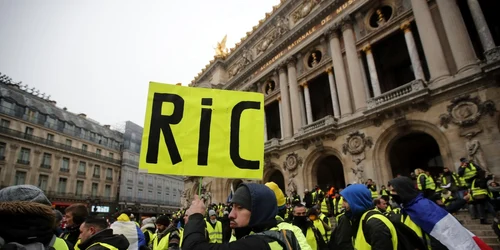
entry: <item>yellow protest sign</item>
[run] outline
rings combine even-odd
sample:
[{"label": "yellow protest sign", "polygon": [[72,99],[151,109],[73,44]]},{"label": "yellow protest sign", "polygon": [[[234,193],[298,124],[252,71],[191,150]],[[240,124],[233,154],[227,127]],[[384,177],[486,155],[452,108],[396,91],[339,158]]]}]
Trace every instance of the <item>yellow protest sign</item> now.
[{"label": "yellow protest sign", "polygon": [[258,93],[187,87],[150,82],[141,150],[139,169],[147,169],[148,173],[193,176],[200,176],[230,178],[262,179],[263,171],[264,141],[264,98],[262,94]]}]

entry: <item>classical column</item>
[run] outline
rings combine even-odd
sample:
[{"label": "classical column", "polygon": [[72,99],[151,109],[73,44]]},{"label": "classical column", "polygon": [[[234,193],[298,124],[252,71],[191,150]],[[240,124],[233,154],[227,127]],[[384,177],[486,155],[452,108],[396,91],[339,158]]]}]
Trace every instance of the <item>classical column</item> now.
[{"label": "classical column", "polygon": [[371,45],[366,45],[363,49],[364,53],[365,51],[368,66],[371,83],[374,94],[375,98],[376,97],[382,94],[381,93],[379,81],[376,67],[371,49]]},{"label": "classical column", "polygon": [[279,68],[279,77],[280,91],[282,100],[281,104],[282,108],[282,117],[281,115],[282,121],[282,125],[281,129],[282,129],[283,138],[287,138],[292,136],[292,129],[290,105],[290,100],[288,86],[287,77],[287,73],[284,65],[280,65]]},{"label": "classical column", "polygon": [[281,138],[284,138],[283,118],[282,105],[282,101],[281,96],[278,96],[277,98],[279,106],[280,126]]},{"label": "classical column", "polygon": [[333,74],[333,70],[332,67],[328,67],[326,70],[327,74],[328,74],[329,84],[332,102],[333,109],[334,113],[334,117],[338,119],[339,117],[340,119],[340,113],[339,102],[338,98],[336,85]]},{"label": "classical column", "polygon": [[448,67],[445,58],[442,46],[440,42],[436,28],[433,21],[427,1],[417,0],[411,0],[411,2],[417,26],[423,47],[430,74],[430,81],[435,81],[440,80],[450,75]]},{"label": "classical column", "polygon": [[301,121],[301,125],[303,126],[307,125],[305,105],[304,95],[303,90],[299,88],[299,99],[300,105]]},{"label": "classical column", "polygon": [[405,22],[401,25],[401,29],[404,31],[405,39],[407,47],[411,61],[415,79],[420,80],[418,79],[425,80],[425,75],[424,75],[421,63],[413,35],[411,31],[411,27],[410,22]]},{"label": "classical column", "polygon": [[370,99],[371,97],[370,89],[368,85],[367,75],[366,74],[365,68],[363,65],[362,55],[358,55],[358,60],[360,65],[361,65],[360,69],[361,73],[361,76],[363,80],[363,84],[365,89],[365,96],[366,100]]},{"label": "classical column", "polygon": [[459,8],[455,0],[436,0],[444,27],[454,59],[458,72],[462,72],[471,68],[477,65],[477,59],[470,39]]},{"label": "classical column", "polygon": [[352,89],[354,100],[355,111],[363,110],[366,106],[366,99],[364,85],[361,76],[360,66],[357,52],[356,47],[356,43],[352,26],[350,20],[344,20],[344,25],[343,23],[342,29],[347,60]]},{"label": "classical column", "polygon": [[299,87],[297,83],[296,68],[295,64],[297,60],[292,56],[287,62],[288,79],[289,81],[290,96],[291,112],[292,116],[293,130],[294,134],[298,132],[302,126],[301,125],[301,119],[299,97],[299,90],[298,92]]},{"label": "classical column", "polygon": [[467,0],[468,5],[471,12],[474,23],[478,33],[482,45],[485,52],[491,50],[495,48],[495,44],[491,34],[490,30],[486,21],[480,5],[478,1],[479,0]]},{"label": "classical column", "polygon": [[333,68],[335,75],[338,92],[340,111],[339,115],[344,116],[352,114],[352,110],[351,106],[349,89],[347,83],[347,78],[343,58],[341,49],[340,44],[338,27],[334,26],[328,30],[328,35],[330,35],[329,44],[331,53]]},{"label": "classical column", "polygon": [[302,86],[304,90],[304,94],[306,111],[307,120],[307,124],[311,124],[313,121],[312,109],[311,104],[310,95],[307,82],[304,82],[300,85]]}]

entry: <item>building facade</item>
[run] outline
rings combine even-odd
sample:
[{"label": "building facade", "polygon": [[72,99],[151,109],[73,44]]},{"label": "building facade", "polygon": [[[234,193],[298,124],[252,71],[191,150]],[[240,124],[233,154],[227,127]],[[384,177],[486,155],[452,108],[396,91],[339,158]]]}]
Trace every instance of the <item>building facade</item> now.
[{"label": "building facade", "polygon": [[[283,0],[226,54],[220,53],[199,73],[190,86],[260,92],[265,95],[266,132],[264,182],[273,180],[287,193],[294,190],[301,193],[317,184],[324,188],[330,183],[341,189],[348,183],[363,182],[370,178],[382,186],[398,174],[407,175],[416,168],[426,169],[435,174],[441,172],[444,166],[456,171],[461,157],[472,159],[496,175],[500,174],[500,132],[500,119],[496,109],[500,101],[500,24],[494,10],[500,8],[499,1],[477,0],[458,1],[440,0],[423,1],[419,0],[319,0],[289,1]],[[214,201],[225,202],[231,185],[246,180],[235,180],[204,178],[204,185],[210,186]],[[186,179],[185,200],[189,200],[197,187],[196,178]]]},{"label": "building facade", "polygon": [[125,209],[141,215],[152,215],[170,213],[174,212],[180,207],[181,193],[184,188],[184,183],[181,177],[141,173],[138,168],[143,128],[133,122],[127,121],[125,127],[122,160],[120,191],[119,202],[121,209]]},{"label": "building facade", "polygon": [[55,207],[62,211],[68,206],[74,203],[87,203],[92,212],[109,213],[114,212],[118,195],[121,156],[120,149],[122,142],[122,134],[110,129],[109,125],[102,126],[86,117],[85,114],[74,114],[64,109],[56,108],[56,102],[40,97],[33,90],[19,84],[2,81],[0,85],[0,187],[23,184],[31,184],[39,187],[44,191]]}]

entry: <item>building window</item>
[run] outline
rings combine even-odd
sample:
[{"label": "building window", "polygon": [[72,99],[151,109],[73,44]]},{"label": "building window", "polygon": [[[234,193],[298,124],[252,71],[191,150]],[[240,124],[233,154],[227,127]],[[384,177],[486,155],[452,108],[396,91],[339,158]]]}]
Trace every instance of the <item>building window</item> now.
[{"label": "building window", "polygon": [[91,194],[92,197],[96,197],[98,192],[98,183],[92,183]]},{"label": "building window", "polygon": [[99,178],[100,176],[100,166],[98,165],[94,165],[94,169],[93,176]]},{"label": "building window", "polygon": [[110,152],[109,153],[109,158],[114,158],[114,154]]},{"label": "building window", "polygon": [[66,139],[66,146],[67,146],[71,147],[72,145],[72,140],[68,139]]},{"label": "building window", "polygon": [[109,185],[105,185],[104,196],[108,198],[110,198],[111,194],[111,186]]},{"label": "building window", "polygon": [[83,194],[84,181],[80,180],[77,180],[76,186],[76,190],[75,195],[78,196],[82,196]]},{"label": "building window", "polygon": [[138,182],[138,183],[142,185],[143,183],[144,185],[144,175],[140,174],[139,173]]},{"label": "building window", "polygon": [[137,198],[143,198],[143,190],[142,189],[138,189],[138,194]]},{"label": "building window", "polygon": [[107,168],[106,171],[106,178],[107,180],[111,180],[113,179],[112,176],[112,168]]},{"label": "building window", "polygon": [[161,199],[162,195],[161,191],[158,191],[157,194],[157,199],[159,200],[163,199],[162,198]]},{"label": "building window", "polygon": [[101,149],[96,149],[96,153],[97,155],[101,155]]},{"label": "building window", "polygon": [[132,197],[132,190],[133,192],[132,187],[128,187],[127,190],[127,197],[130,198]]},{"label": "building window", "polygon": [[148,193],[148,198],[149,200],[153,200],[153,191],[149,190]]},{"label": "building window", "polygon": [[14,186],[15,185],[22,185],[26,183],[26,172],[20,171],[16,171],[15,178]]},{"label": "building window", "polygon": [[132,171],[127,171],[127,181],[129,182],[133,182],[133,180]]},{"label": "building window", "polygon": [[153,186],[153,177],[152,176],[148,176],[148,184],[149,186]]},{"label": "building window", "polygon": [[33,135],[34,129],[30,127],[26,127],[25,130],[25,134],[28,135]]},{"label": "building window", "polygon": [[62,163],[60,171],[63,172],[69,172],[69,168],[70,160],[69,158],[64,157],[63,156]]},{"label": "building window", "polygon": [[0,142],[0,160],[5,160],[6,147],[6,143]]},{"label": "building window", "polygon": [[10,122],[9,120],[1,119],[1,127],[5,128],[9,128],[10,126]]},{"label": "building window", "polygon": [[16,161],[20,164],[23,164],[28,165],[30,162],[30,149],[22,147],[19,154],[18,161]]},{"label": "building window", "polygon": [[43,155],[43,159],[41,167],[44,168],[50,169],[51,167],[51,159],[52,155],[48,153],[44,153]]},{"label": "building window", "polygon": [[48,181],[48,177],[49,179],[48,175],[39,175],[38,186],[42,191],[47,191]]},{"label": "building window", "polygon": [[85,175],[86,171],[86,162],[80,161],[79,164],[78,170],[78,174],[83,175]]},{"label": "building window", "polygon": [[176,197],[177,190],[175,187],[173,190],[173,197]]},{"label": "building window", "polygon": [[54,141],[54,135],[49,133],[47,135],[47,140],[50,141]]},{"label": "building window", "polygon": [[165,190],[166,190],[166,196],[169,196],[170,194],[170,188],[167,186]]},{"label": "building window", "polygon": [[26,111],[26,113],[28,120],[34,122],[37,117],[37,112],[31,109],[27,108]]},{"label": "building window", "polygon": [[58,189],[58,193],[62,194],[66,192],[67,184],[67,178],[59,178]]},{"label": "building window", "polygon": [[87,151],[88,147],[86,144],[82,144],[82,149],[83,151]]}]

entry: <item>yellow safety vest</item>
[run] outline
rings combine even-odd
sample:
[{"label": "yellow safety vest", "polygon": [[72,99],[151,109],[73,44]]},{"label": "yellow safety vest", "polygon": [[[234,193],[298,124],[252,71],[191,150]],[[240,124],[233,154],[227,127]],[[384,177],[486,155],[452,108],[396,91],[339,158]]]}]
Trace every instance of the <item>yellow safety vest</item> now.
[{"label": "yellow safety vest", "polygon": [[[158,238],[157,234],[155,234],[153,244],[153,250],[157,250],[168,249],[168,247],[170,235],[173,232],[171,232],[164,236],[158,243]],[[179,229],[178,230],[180,240],[179,243],[179,247],[183,246],[182,245],[183,235],[183,230]]]},{"label": "yellow safety vest", "polygon": [[380,191],[380,195],[383,196],[389,196],[389,192],[385,189],[383,189]]},{"label": "yellow safety vest", "polygon": [[145,228],[143,232],[145,236],[147,233],[149,236],[149,242],[147,242],[148,247],[149,246],[153,244],[154,239],[156,236],[156,234],[146,229]]},{"label": "yellow safety vest", "polygon": [[[362,224],[368,212],[373,211],[375,210],[369,210],[362,215],[360,220],[356,237],[354,240],[354,249],[359,250],[372,250],[371,246],[367,243],[365,237],[364,238],[363,228]],[[371,219],[376,218],[383,222],[388,228],[390,230],[391,234],[391,239],[393,247],[393,250],[397,250],[397,245],[398,241],[396,229],[387,217],[377,211],[377,213],[376,214],[372,214],[367,220],[367,221]]]},{"label": "yellow safety vest", "polygon": [[489,196],[489,194],[488,190],[480,188],[481,187],[476,187],[475,184],[476,179],[472,182],[471,191],[473,200],[476,196],[483,195]]},{"label": "yellow safety vest", "polygon": [[431,176],[428,176],[424,173],[422,173],[418,175],[417,179],[418,189],[421,190],[422,190],[422,186],[420,180],[420,178],[423,174],[426,178],[426,182],[425,183],[426,189],[433,190],[437,189],[436,188],[435,183]]},{"label": "yellow safety vest", "polygon": [[69,248],[67,244],[64,240],[60,238],[56,238],[53,245],[51,246],[56,250],[69,250]]},{"label": "yellow safety vest", "polygon": [[313,229],[312,231],[312,227],[309,227],[307,230],[305,237],[308,244],[311,248],[311,249],[315,250],[318,249],[316,238]]},{"label": "yellow safety vest", "polygon": [[470,169],[467,167],[465,167],[463,178],[466,180],[468,180],[476,176],[477,172],[477,168],[471,163],[469,163]]},{"label": "yellow safety vest", "polygon": [[321,203],[321,212],[324,214],[328,214],[329,212],[327,203],[326,199],[327,200],[326,196]]},{"label": "yellow safety vest", "polygon": [[374,199],[378,198],[378,192],[376,190],[376,185],[375,187],[372,183],[372,185],[369,186],[374,186],[375,188],[375,191],[370,188],[367,189],[369,189],[371,193],[372,199]]},{"label": "yellow safety vest", "polygon": [[[329,238],[330,240],[331,231],[325,230],[326,231],[323,235],[324,238],[326,239],[325,242],[328,242]],[[327,216],[323,214],[320,214],[319,218],[324,221],[324,218]],[[331,224],[329,219],[327,219],[327,225],[331,227]]]},{"label": "yellow safety vest", "polygon": [[215,229],[211,224],[211,223],[207,221],[206,224],[206,226],[210,241],[210,243],[222,243],[222,223],[219,221],[216,222]]},{"label": "yellow safety vest", "polygon": [[333,212],[338,215],[341,211],[343,207],[343,197],[340,197],[340,199],[336,199],[336,198],[333,200],[334,208],[331,209],[335,211]]},{"label": "yellow safety vest", "polygon": [[323,237],[324,241],[327,242],[328,242],[328,236],[326,231],[320,218],[318,217],[317,219],[313,221],[313,226],[317,228]]},{"label": "yellow safety vest", "polygon": [[86,249],[88,249],[96,245],[99,245],[106,248],[110,250],[117,250],[119,249],[109,244],[100,242],[96,242],[98,243],[95,243],[91,245]]}]

